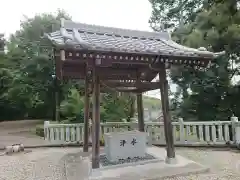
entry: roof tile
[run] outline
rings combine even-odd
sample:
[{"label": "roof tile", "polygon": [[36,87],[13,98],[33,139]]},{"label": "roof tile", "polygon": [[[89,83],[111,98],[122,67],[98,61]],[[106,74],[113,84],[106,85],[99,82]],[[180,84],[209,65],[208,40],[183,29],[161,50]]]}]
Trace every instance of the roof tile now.
[{"label": "roof tile", "polygon": [[75,46],[76,45],[80,45],[82,48],[93,49],[108,51],[113,51],[135,53],[149,53],[158,55],[179,56],[203,57],[214,58],[215,54],[211,52],[190,48],[180,45],[176,43],[170,39],[170,35],[166,32],[147,32],[114,28],[92,25],[85,24],[62,20],[65,23],[61,23],[63,26],[60,31],[53,32],[47,35],[48,38],[58,45],[64,45],[67,39],[67,44]]}]

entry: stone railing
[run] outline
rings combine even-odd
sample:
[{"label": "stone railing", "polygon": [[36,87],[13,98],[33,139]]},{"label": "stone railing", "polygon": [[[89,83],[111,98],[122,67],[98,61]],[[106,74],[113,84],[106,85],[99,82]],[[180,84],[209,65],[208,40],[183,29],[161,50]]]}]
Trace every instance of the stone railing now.
[{"label": "stone railing", "polygon": [[[233,142],[238,141],[240,142],[240,138],[237,138],[238,134],[240,135],[240,125],[237,117],[232,117],[230,121],[222,121],[200,122],[185,122],[180,118],[178,122],[172,122],[173,128],[173,135],[175,144],[199,144],[197,145],[206,144],[224,144]],[[60,144],[69,143],[79,143],[83,142],[84,128],[84,124],[50,124],[46,120],[44,124],[44,129],[45,139],[53,143],[62,143]],[[145,130],[148,134],[148,143],[156,145],[164,145],[165,143],[164,126],[163,122],[155,123],[157,122],[147,122],[145,125]],[[115,122],[113,123],[101,123],[100,137],[103,138],[103,134],[109,132],[130,131],[138,128],[137,123],[131,123],[121,122],[117,123]],[[90,126],[89,133],[89,139],[91,143],[91,124]]]}]

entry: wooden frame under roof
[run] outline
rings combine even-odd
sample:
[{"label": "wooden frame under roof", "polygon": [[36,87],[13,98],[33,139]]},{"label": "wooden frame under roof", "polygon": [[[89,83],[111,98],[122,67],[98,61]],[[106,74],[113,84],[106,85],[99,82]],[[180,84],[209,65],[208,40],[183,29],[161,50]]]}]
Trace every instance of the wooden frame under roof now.
[{"label": "wooden frame under roof", "polygon": [[[65,20],[62,19],[60,30],[46,35],[48,39],[52,42],[55,49],[56,73],[58,79],[66,78],[85,79],[85,105],[84,128],[84,151],[88,151],[88,135],[89,129],[88,125],[89,97],[89,87],[93,86],[93,139],[92,146],[93,150],[92,161],[92,168],[99,168],[99,148],[100,112],[99,108],[100,104],[99,96],[101,87],[105,87],[114,88],[119,91],[137,93],[138,115],[139,130],[144,132],[143,106],[142,101],[142,92],[160,88],[162,105],[162,109],[164,120],[164,126],[167,148],[167,159],[175,158],[175,153],[173,140],[171,118],[169,113],[168,84],[166,77],[166,68],[172,66],[185,65],[195,67],[207,67],[211,60],[212,60],[223,53],[213,53],[208,51],[204,48],[195,49],[186,47],[178,44],[171,40],[170,35],[166,32],[146,32],[84,24]],[[152,82],[152,81],[159,73],[159,82]]]}]

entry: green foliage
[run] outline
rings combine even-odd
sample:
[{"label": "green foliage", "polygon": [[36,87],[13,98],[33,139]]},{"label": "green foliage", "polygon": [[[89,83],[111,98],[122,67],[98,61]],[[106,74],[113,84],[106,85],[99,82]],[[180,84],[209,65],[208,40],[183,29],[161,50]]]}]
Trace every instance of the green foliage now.
[{"label": "green foliage", "polygon": [[67,119],[71,122],[75,122],[82,123],[84,122],[84,101],[83,97],[81,97],[77,89],[73,88],[69,90],[69,94],[68,95],[61,103],[60,110],[63,117]]},{"label": "green foliage", "polygon": [[[149,109],[150,110],[160,110],[161,108],[161,100],[156,98],[145,96],[143,96],[143,101],[144,107]],[[160,95],[160,90],[159,93]]]},{"label": "green foliage", "polygon": [[104,111],[104,121],[118,122],[122,120],[123,119],[127,119],[127,121],[130,121],[130,118],[132,118],[134,114],[134,108],[135,98],[130,94],[126,94],[122,93],[120,96],[118,93],[111,92],[113,93],[103,94],[102,99],[102,104]]},{"label": "green foliage", "polygon": [[43,125],[37,125],[36,128],[36,135],[41,136],[39,137],[44,137],[44,130]]},{"label": "green foliage", "polygon": [[200,8],[204,0],[149,0],[152,6],[152,15],[149,21],[150,24],[153,29],[157,31],[163,29],[175,27],[176,25],[190,23],[188,22],[193,21],[196,15],[200,10]]},{"label": "green foliage", "polygon": [[68,18],[63,11],[59,11],[55,17],[55,15],[47,14],[38,15],[33,18],[27,18],[21,22],[21,29],[11,36],[9,41],[7,44],[8,53],[5,55],[0,57],[0,68],[1,66],[0,74],[1,86],[2,86],[0,94],[0,108],[4,111],[1,114],[0,119],[4,120],[11,119],[36,118],[42,118],[51,117],[54,105],[53,92],[53,81],[52,77],[54,64],[51,59],[52,49],[49,42],[42,38],[43,33],[53,31],[52,27],[58,24],[60,17]]},{"label": "green foliage", "polygon": [[[112,122],[119,122],[123,119],[131,120],[129,119],[134,116],[134,107],[132,110],[132,105],[134,106],[135,101],[133,100],[135,100],[132,96],[125,94],[118,96],[117,93],[103,93],[105,94],[101,94],[100,113],[100,118],[102,122],[107,122],[105,121]],[[84,97],[79,95],[80,94],[76,88],[71,88],[69,91],[68,95],[61,104],[61,111],[62,117],[68,121],[69,122],[79,123],[83,123],[84,119]],[[92,113],[92,102],[90,105],[90,110]]]},{"label": "green foliage", "polygon": [[[179,8],[179,11],[175,11],[171,16],[165,17],[168,22],[177,21],[172,36],[174,40],[181,44],[195,48],[204,47],[211,51],[215,52],[226,51],[226,55],[215,60],[206,72],[198,71],[184,67],[180,67],[171,71],[171,79],[178,87],[175,97],[172,101],[172,106],[175,110],[179,110],[178,115],[183,117],[187,120],[198,120],[202,121],[221,120],[227,120],[233,113],[236,115],[240,115],[238,108],[240,104],[236,100],[239,96],[239,86],[231,83],[232,77],[239,74],[239,50],[240,30],[239,25],[240,21],[240,12],[237,6],[237,1],[186,1],[189,2],[194,2],[193,9],[198,8],[192,20],[192,10],[185,7]],[[152,1],[153,7],[161,6],[161,9],[153,9],[152,20],[159,17],[166,7],[165,5],[177,4],[180,0],[167,1],[158,0]],[[180,16],[181,13],[185,13],[184,18]],[[179,23],[184,20],[184,23]]]}]

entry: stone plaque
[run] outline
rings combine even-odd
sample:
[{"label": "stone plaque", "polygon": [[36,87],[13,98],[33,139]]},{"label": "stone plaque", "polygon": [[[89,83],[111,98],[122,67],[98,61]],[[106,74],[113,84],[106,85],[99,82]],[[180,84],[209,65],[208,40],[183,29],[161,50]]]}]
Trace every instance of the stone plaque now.
[{"label": "stone plaque", "polygon": [[108,133],[104,134],[105,144],[105,150],[106,156],[109,161],[117,161],[120,159],[124,159],[138,157],[144,157],[146,154],[146,147],[147,133],[143,132],[135,131],[130,131],[126,132],[116,132]]}]

